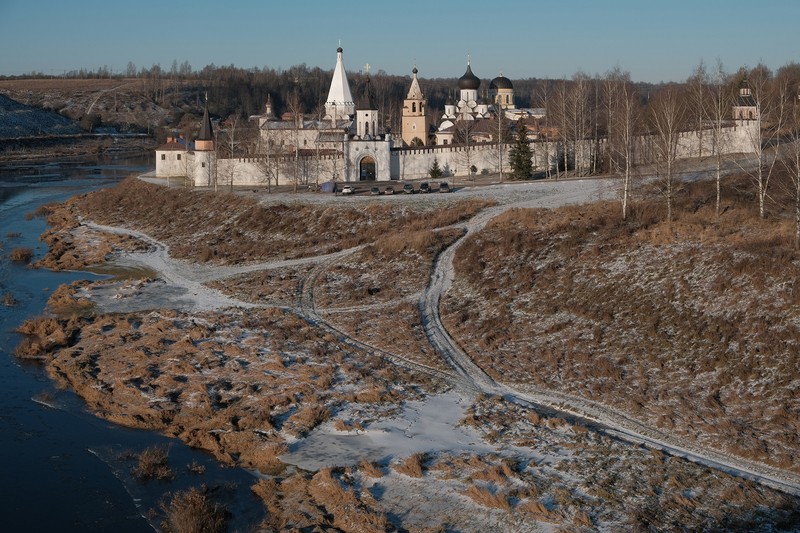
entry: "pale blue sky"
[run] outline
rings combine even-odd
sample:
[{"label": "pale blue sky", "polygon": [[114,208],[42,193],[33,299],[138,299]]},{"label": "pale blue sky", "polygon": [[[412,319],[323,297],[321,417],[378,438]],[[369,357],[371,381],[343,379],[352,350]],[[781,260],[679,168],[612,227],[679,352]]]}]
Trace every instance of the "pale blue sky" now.
[{"label": "pale blue sky", "polygon": [[106,65],[116,72],[124,71],[130,60],[139,68],[157,63],[168,70],[174,61],[188,61],[196,71],[209,64],[282,68],[303,63],[329,70],[335,65],[335,51],[341,39],[346,69],[360,71],[365,63],[392,74],[408,75],[416,62],[422,78],[457,77],[464,73],[468,53],[476,75],[488,80],[501,72],[511,78],[561,78],[582,70],[590,75],[601,74],[618,65],[637,81],[684,81],[701,59],[712,68],[719,58],[728,72],[762,62],[774,70],[792,61],[800,62],[800,0],[686,0],[656,1],[652,0],[472,1],[404,0],[396,2],[381,0],[207,1],[101,0],[0,0],[0,74],[14,75],[35,71],[53,75],[82,68],[93,70]]}]

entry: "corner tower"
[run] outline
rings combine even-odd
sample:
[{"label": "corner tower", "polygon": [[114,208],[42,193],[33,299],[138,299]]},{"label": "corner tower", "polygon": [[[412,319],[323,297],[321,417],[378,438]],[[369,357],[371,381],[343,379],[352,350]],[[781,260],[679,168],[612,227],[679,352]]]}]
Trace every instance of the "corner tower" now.
[{"label": "corner tower", "polygon": [[413,75],[411,85],[403,106],[402,121],[402,140],[405,145],[410,146],[424,146],[428,145],[429,120],[426,113],[427,102],[420,88],[417,76],[418,71],[415,65],[412,71]]},{"label": "corner tower", "polygon": [[210,186],[216,183],[215,163],[216,163],[213,129],[208,110],[208,98],[206,94],[206,101],[203,118],[198,136],[195,141],[195,158],[193,174],[193,181],[196,186]]},{"label": "corner tower", "polygon": [[355,112],[355,106],[350,89],[343,63],[343,50],[340,46],[337,50],[337,60],[328,96],[325,105],[326,114],[325,118],[332,121],[349,120]]},{"label": "corner tower", "polygon": [[732,108],[734,120],[750,121],[754,120],[758,120],[758,107],[746,76],[740,83],[739,91],[739,95]]}]

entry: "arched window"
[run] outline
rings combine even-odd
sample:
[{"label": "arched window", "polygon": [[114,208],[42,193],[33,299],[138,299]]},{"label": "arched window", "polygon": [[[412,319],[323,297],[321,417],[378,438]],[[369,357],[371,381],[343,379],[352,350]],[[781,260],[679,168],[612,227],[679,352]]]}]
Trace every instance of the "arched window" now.
[{"label": "arched window", "polygon": [[416,113],[416,103],[412,103],[412,113]]},{"label": "arched window", "polygon": [[753,111],[749,111],[749,119],[751,119],[751,121],[754,117],[754,115]]}]

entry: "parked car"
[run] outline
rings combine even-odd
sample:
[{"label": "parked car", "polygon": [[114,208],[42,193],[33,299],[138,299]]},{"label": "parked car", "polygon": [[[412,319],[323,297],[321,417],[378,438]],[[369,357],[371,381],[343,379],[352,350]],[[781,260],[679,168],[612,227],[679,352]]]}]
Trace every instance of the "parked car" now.
[{"label": "parked car", "polygon": [[393,187],[391,186],[387,186],[384,190],[384,194],[389,195],[393,195],[394,193],[395,192]]},{"label": "parked car", "polygon": [[354,194],[355,190],[353,186],[347,185],[342,188],[341,193],[343,195],[350,195]]},{"label": "parked car", "polygon": [[414,193],[414,189],[413,184],[409,183],[405,183],[403,187],[403,192],[407,194],[410,194]]},{"label": "parked car", "polygon": [[446,182],[441,182],[439,185],[439,192],[443,193],[447,193],[452,191],[451,190],[448,183]]},{"label": "parked car", "polygon": [[420,193],[429,193],[430,191],[430,186],[428,182],[422,182],[420,185],[419,189]]},{"label": "parked car", "polygon": [[374,187],[371,187],[370,192],[371,195],[381,195],[380,188],[376,186],[372,186]]}]

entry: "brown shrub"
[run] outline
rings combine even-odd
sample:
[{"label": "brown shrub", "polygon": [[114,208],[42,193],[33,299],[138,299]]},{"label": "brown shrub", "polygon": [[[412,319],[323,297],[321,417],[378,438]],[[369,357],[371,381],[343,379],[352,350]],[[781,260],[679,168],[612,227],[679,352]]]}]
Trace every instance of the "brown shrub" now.
[{"label": "brown shrub", "polygon": [[72,336],[77,329],[77,325],[74,321],[63,322],[51,317],[42,317],[26,320],[16,331],[24,336],[23,341],[15,348],[15,354],[19,357],[40,357],[57,348],[67,346]]},{"label": "brown shrub", "polygon": [[144,450],[138,454],[137,465],[133,468],[132,473],[135,477],[141,481],[147,481],[152,479],[163,480],[171,479],[173,476],[173,472],[168,463],[168,447],[159,445],[154,445]]},{"label": "brown shrub", "polygon": [[200,489],[193,487],[186,491],[176,493],[168,503],[162,503],[161,508],[165,514],[165,518],[161,525],[162,529],[169,533],[212,533],[223,532],[227,530],[228,511],[223,505],[211,501],[205,488]]},{"label": "brown shrub", "polygon": [[23,247],[19,247],[11,250],[10,255],[10,260],[14,262],[23,263],[29,263],[33,256],[33,251],[31,248]]}]

